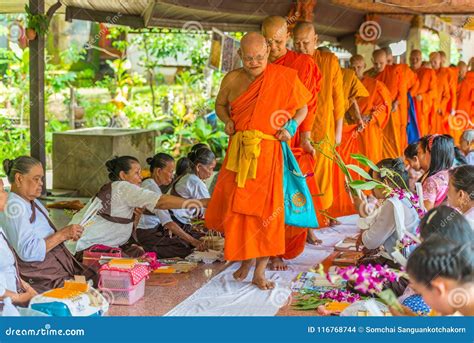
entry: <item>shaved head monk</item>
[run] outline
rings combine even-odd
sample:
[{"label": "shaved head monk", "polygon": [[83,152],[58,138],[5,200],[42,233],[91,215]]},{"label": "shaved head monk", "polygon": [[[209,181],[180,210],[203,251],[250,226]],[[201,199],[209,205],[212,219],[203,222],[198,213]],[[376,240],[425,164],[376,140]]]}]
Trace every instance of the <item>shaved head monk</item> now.
[{"label": "shaved head monk", "polygon": [[431,118],[436,115],[435,107],[435,103],[437,95],[436,75],[434,70],[422,66],[422,52],[416,49],[411,51],[410,56],[410,65],[412,69],[417,75],[419,83],[417,89],[412,91],[411,93],[415,101],[415,104],[420,134],[422,136],[432,133],[431,126]]},{"label": "shaved head monk", "polygon": [[362,118],[365,123],[365,129],[359,135],[360,139],[359,146],[361,153],[376,163],[383,159],[383,131],[388,122],[391,108],[391,95],[385,84],[364,74],[366,68],[366,64],[362,55],[353,55],[350,60],[350,65],[369,93],[369,96],[358,99],[358,104]]},{"label": "shaved head monk", "polygon": [[407,87],[400,68],[396,68],[388,66],[387,59],[387,55],[384,50],[380,49],[374,51],[372,61],[374,66],[373,72],[366,74],[385,84],[391,95],[392,106],[389,121],[384,130],[383,158],[394,158],[402,156],[405,146],[401,143],[405,141],[401,136],[402,128],[407,117],[407,108],[401,105],[407,103]]},{"label": "shaved head monk", "polygon": [[438,52],[434,52],[429,55],[431,65],[436,74],[437,80],[437,88],[436,111],[437,115],[432,118],[432,128],[431,126],[432,133],[441,133],[445,131],[444,126],[445,122],[445,118],[447,110],[447,106],[451,96],[449,81],[449,71],[445,68],[442,67],[440,54]]},{"label": "shaved head monk", "polygon": [[[290,36],[286,19],[279,16],[270,16],[265,19],[262,24],[262,33],[265,38],[270,49],[269,62],[291,68],[297,71],[300,80],[312,94],[312,98],[308,103],[308,113],[305,119],[301,124],[291,142],[290,146],[299,164],[303,174],[314,174],[315,163],[314,158],[315,151],[311,143],[311,131],[314,123],[317,98],[320,86],[321,76],[318,67],[311,56],[295,52],[286,48],[288,40]],[[288,226],[285,231],[286,239],[286,250],[284,255],[270,258],[272,270],[286,270],[287,266],[282,259],[293,259],[303,252],[306,242],[308,231],[299,227],[292,227]],[[309,176],[306,180],[312,194],[318,194],[320,193],[314,176]],[[318,199],[314,199],[315,206],[318,207]]]},{"label": "shaved head monk", "polygon": [[265,272],[270,256],[279,256],[285,253],[285,231],[283,177],[283,159],[281,141],[290,141],[291,135],[284,127],[290,118],[299,126],[307,114],[307,104],[313,96],[300,81],[296,70],[267,62],[270,51],[262,34],[251,32],[242,37],[239,54],[243,62],[243,67],[230,72],[224,77],[216,101],[216,113],[225,124],[225,132],[230,135],[229,147],[205,216],[206,227],[225,232],[225,259],[229,261],[241,261],[241,267],[233,274],[236,280],[242,281],[247,278],[253,259],[257,260],[252,282],[261,289],[274,289],[274,283],[266,279]]},{"label": "shaved head monk", "polygon": [[457,65],[459,72],[458,78],[458,82],[461,82],[465,77],[468,70],[468,68],[467,64],[463,61],[459,61]]},{"label": "shaved head monk", "polygon": [[[342,82],[342,72],[337,58],[333,53],[315,50],[317,44],[318,38],[312,23],[306,22],[298,22],[295,26],[293,32],[293,38],[295,51],[313,56],[315,61],[318,66],[322,76],[321,87],[318,97],[315,122],[312,129],[312,138],[314,142],[319,142],[323,140],[327,137],[332,144],[340,144],[342,136],[342,131],[345,103]],[[331,206],[333,202],[333,162],[321,154],[317,153],[316,157],[315,176],[322,196],[320,197],[321,205],[323,210],[328,210]],[[325,150],[329,147],[323,147]]]},{"label": "shaved head monk", "polygon": [[391,48],[387,46],[388,47],[383,47],[382,50],[386,52],[387,59],[387,63],[388,65],[392,65],[394,64],[394,60],[393,53]]}]

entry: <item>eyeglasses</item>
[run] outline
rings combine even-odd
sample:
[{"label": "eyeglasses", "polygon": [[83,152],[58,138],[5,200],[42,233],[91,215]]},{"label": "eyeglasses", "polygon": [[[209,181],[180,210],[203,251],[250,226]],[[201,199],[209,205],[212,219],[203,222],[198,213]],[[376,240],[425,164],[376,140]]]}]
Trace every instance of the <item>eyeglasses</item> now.
[{"label": "eyeglasses", "polygon": [[266,56],[264,55],[258,55],[255,57],[251,57],[247,56],[243,57],[244,62],[249,62],[249,63],[254,61],[261,62],[265,60],[266,58]]}]

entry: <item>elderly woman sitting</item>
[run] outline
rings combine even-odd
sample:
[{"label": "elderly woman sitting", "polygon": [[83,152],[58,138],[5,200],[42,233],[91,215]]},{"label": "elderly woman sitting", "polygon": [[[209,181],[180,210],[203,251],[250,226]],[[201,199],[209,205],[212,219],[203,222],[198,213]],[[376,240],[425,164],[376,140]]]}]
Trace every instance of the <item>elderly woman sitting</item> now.
[{"label": "elderly woman sitting", "polygon": [[17,261],[21,277],[33,287],[37,292],[41,292],[62,286],[65,280],[71,279],[76,275],[84,275],[88,278],[96,278],[96,272],[87,269],[74,258],[64,245],[67,240],[77,240],[82,236],[83,228],[78,225],[70,225],[58,231],[51,221],[45,208],[37,199],[41,194],[43,184],[44,172],[42,164],[32,157],[23,156],[12,160],[5,160],[3,165],[11,186],[11,191],[8,197],[5,211],[0,213],[0,225],[3,229],[10,244],[18,257]]}]

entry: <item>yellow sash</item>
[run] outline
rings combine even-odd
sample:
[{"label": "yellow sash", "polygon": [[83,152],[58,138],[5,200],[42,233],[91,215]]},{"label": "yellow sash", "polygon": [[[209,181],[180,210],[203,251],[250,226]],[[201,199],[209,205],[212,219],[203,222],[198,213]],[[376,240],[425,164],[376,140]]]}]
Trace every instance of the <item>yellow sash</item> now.
[{"label": "yellow sash", "polygon": [[277,140],[274,136],[266,134],[258,130],[248,130],[244,131],[237,131],[232,137],[228,153],[226,169],[237,173],[236,180],[239,188],[243,188],[247,179],[255,179],[256,177],[258,160],[261,150],[260,144],[262,140]]}]

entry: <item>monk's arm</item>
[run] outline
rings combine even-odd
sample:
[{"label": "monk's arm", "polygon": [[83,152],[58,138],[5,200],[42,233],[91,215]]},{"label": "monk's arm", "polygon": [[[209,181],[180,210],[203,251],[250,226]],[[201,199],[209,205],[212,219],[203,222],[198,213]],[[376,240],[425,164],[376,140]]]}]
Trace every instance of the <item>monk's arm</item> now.
[{"label": "monk's arm", "polygon": [[225,76],[221,84],[218,94],[216,98],[216,103],[215,105],[216,113],[220,120],[226,123],[230,120],[229,103],[230,85],[232,77],[232,72]]},{"label": "monk's arm", "polygon": [[177,209],[184,208],[188,205],[193,208],[198,207],[206,208],[209,200],[210,199],[186,199],[170,195],[162,195],[156,203],[155,208],[164,210],[169,209]]},{"label": "monk's arm", "polygon": [[307,105],[304,105],[303,107],[297,110],[293,118],[292,119],[296,121],[298,126],[303,122],[306,117],[308,112],[308,108]]}]

